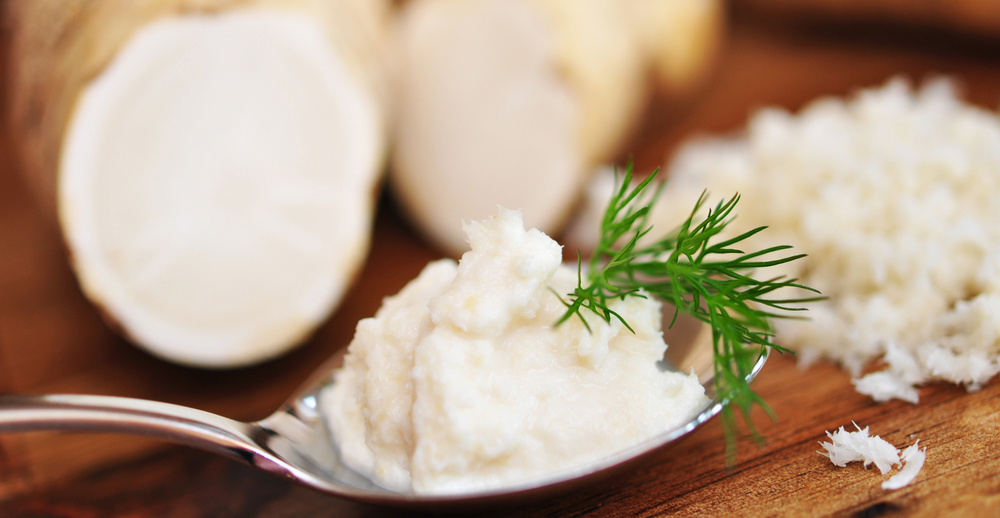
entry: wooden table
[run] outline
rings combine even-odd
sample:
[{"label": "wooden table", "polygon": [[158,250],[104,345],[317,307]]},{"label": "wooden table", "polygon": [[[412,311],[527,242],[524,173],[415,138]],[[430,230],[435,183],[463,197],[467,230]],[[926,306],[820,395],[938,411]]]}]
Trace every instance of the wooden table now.
[{"label": "wooden table", "polygon": [[[512,509],[493,509],[491,514],[525,516],[768,515],[935,516],[1000,516],[1000,384],[995,380],[975,394],[947,384],[922,388],[920,404],[877,404],[854,392],[846,373],[826,363],[800,371],[791,357],[772,357],[754,386],[780,417],[777,424],[756,416],[767,441],[760,449],[744,441],[736,469],[725,469],[721,428],[716,420],[657,453],[648,463],[620,477],[561,498]],[[11,153],[10,137],[2,137],[0,147],[0,393],[74,392],[142,397],[197,407],[241,420],[266,416],[325,358],[349,343],[357,319],[373,314],[383,296],[394,293],[438,253],[427,247],[394,210],[391,199],[382,199],[370,259],[346,302],[304,347],[279,360],[253,368],[224,372],[192,370],[160,362],[124,342],[104,325],[97,311],[83,298],[68,267],[58,233],[44,221],[28,196]],[[917,79],[931,73],[952,74],[964,81],[969,101],[994,109],[1000,100],[1000,40],[979,40],[901,29],[777,25],[741,9],[736,13],[716,73],[699,96],[681,105],[657,100],[627,149],[641,170],[656,167],[681,139],[693,133],[724,132],[740,128],[753,109],[771,104],[796,109],[819,95],[847,95],[858,86],[876,85],[899,73]],[[31,517],[180,516],[186,517],[389,516],[399,513],[324,495],[207,453],[141,439],[92,435],[68,436],[39,433],[0,437],[0,516]],[[927,463],[914,484],[892,493],[881,490],[882,475],[854,465],[839,469],[815,452],[824,433],[855,421],[900,447],[919,439],[927,449]]]}]

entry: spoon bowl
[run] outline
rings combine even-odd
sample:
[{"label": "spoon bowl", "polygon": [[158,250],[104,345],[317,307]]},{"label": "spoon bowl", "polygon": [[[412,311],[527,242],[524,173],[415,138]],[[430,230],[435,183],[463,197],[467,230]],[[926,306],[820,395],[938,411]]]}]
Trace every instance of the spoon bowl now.
[{"label": "spoon bowl", "polygon": [[[703,331],[701,338],[670,346],[660,368],[697,373],[711,400],[685,425],[664,432],[628,449],[589,465],[525,481],[521,484],[487,492],[425,495],[408,492],[395,492],[381,487],[342,464],[319,408],[321,392],[333,385],[333,370],[343,362],[343,352],[324,364],[281,408],[265,419],[254,422],[241,422],[192,408],[146,400],[104,396],[76,395],[0,396],[0,433],[51,430],[106,432],[143,435],[192,446],[229,457],[320,491],[363,502],[398,507],[433,509],[466,509],[499,503],[522,502],[566,492],[598,481],[634,466],[650,453],[690,432],[719,413],[723,405],[714,398],[711,382],[713,358],[711,344]],[[765,353],[758,359],[747,380],[755,378],[766,360]]]}]

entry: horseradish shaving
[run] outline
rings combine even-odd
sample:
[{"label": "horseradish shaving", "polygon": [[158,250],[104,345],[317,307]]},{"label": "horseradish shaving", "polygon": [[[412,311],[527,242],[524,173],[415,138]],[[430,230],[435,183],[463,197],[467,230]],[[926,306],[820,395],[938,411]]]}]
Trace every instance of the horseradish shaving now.
[{"label": "horseradish shaving", "polygon": [[836,466],[845,467],[849,462],[862,461],[866,469],[873,462],[884,476],[895,466],[901,466],[900,471],[882,483],[882,489],[893,490],[904,487],[914,480],[924,464],[927,449],[919,450],[919,440],[901,452],[881,437],[869,435],[869,426],[862,429],[854,422],[857,431],[849,432],[842,427],[834,433],[826,432],[831,441],[820,445],[826,450],[818,453],[829,458]]}]

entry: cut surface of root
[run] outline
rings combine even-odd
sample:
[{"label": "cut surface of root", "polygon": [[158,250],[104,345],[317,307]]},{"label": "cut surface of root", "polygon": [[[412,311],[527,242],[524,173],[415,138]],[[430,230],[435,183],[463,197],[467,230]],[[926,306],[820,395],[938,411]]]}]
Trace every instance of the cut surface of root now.
[{"label": "cut surface of root", "polygon": [[60,162],[59,214],[83,290],[118,322],[131,338],[158,356],[182,363],[213,368],[253,364],[275,356],[304,339],[337,303],[365,257],[372,215],[373,195],[381,160],[381,122],[375,97],[354,77],[316,20],[292,12],[251,10],[165,18],[143,27],[80,96],[66,131]]},{"label": "cut surface of root", "polygon": [[614,150],[630,124],[641,97],[641,65],[624,28],[624,22],[614,17],[611,3],[589,0],[585,2],[472,0],[457,2],[427,0],[410,3],[403,12],[396,47],[399,67],[396,80],[394,140],[390,181],[394,192],[418,229],[447,251],[456,254],[467,248],[461,222],[478,220],[495,213],[497,205],[522,211],[526,225],[551,233],[559,230],[577,197],[591,162]]},{"label": "cut surface of root", "polygon": [[397,93],[398,109],[392,175],[395,191],[421,229],[449,252],[467,249],[461,224],[495,213],[497,204],[513,209],[523,209],[526,225],[549,229],[563,210],[556,194],[572,190],[581,155],[573,132],[580,114],[568,86],[561,82],[551,62],[553,44],[541,17],[525,2],[476,2],[417,4],[408,14],[401,44],[403,67]]}]

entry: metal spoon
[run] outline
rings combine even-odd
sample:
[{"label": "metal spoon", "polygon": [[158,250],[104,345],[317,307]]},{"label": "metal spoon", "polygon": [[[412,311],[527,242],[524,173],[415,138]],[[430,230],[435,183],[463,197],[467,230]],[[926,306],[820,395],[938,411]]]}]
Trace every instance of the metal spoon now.
[{"label": "metal spoon", "polygon": [[[587,466],[557,473],[496,491],[450,495],[421,495],[410,492],[398,493],[380,487],[346,467],[341,461],[318,408],[319,393],[333,383],[332,370],[343,358],[337,357],[328,363],[275,413],[258,422],[241,422],[192,408],[152,401],[117,397],[78,395],[0,396],[0,433],[48,430],[111,432],[150,436],[218,453],[324,492],[360,501],[390,506],[447,509],[470,508],[500,502],[523,501],[562,493],[632,467],[646,455],[690,432],[719,413],[723,406],[714,399],[684,426],[664,432],[627,450]],[[712,355],[711,344],[707,340],[690,340],[688,344],[670,346],[660,367],[697,372],[711,398]],[[753,380],[767,359],[765,354],[757,362],[747,380]]]}]

